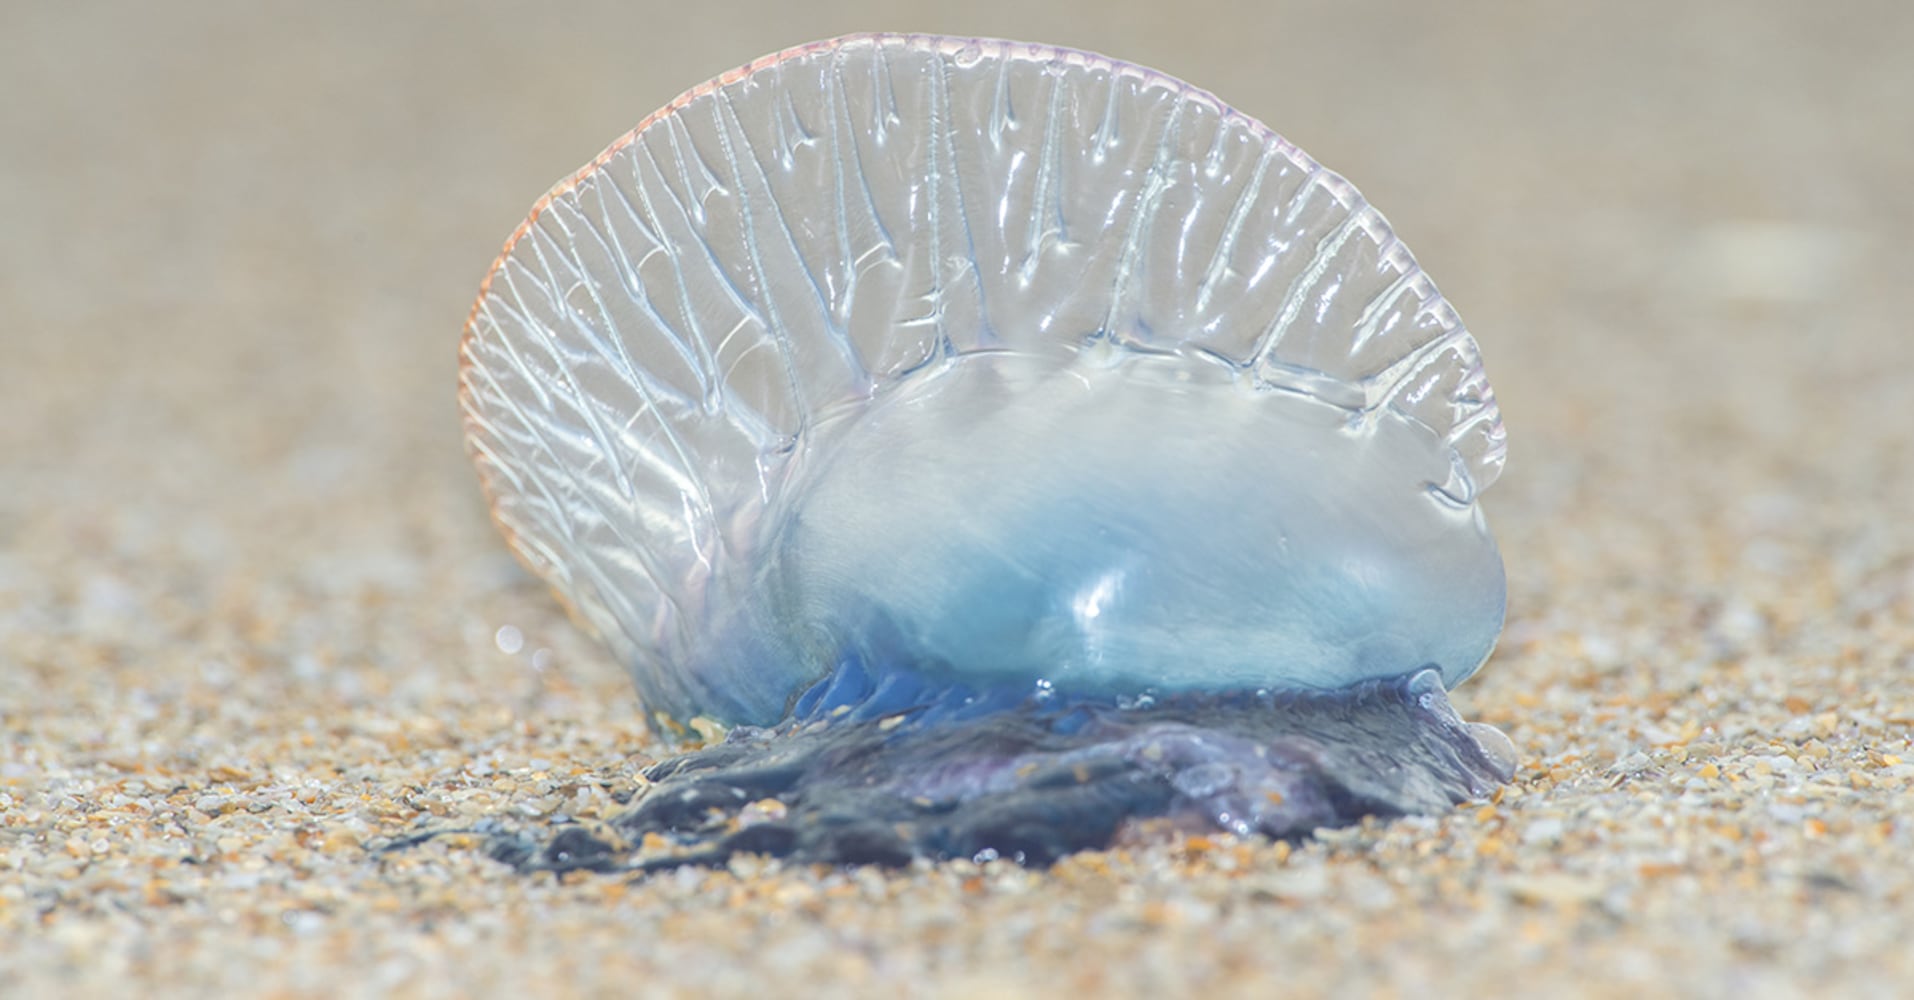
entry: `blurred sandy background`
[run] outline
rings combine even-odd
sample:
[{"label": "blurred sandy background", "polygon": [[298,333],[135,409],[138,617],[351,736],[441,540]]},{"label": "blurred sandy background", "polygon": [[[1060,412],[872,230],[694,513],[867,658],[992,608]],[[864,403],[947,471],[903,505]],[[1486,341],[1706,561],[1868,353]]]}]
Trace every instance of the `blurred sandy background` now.
[{"label": "blurred sandy background", "polygon": [[[1885,988],[1914,981],[1914,747],[1914,279],[1914,11],[1899,3],[1322,4],[1179,1],[1150,4],[11,4],[0,18],[0,995],[230,991],[285,996],[547,992],[1038,994],[1503,991],[1756,996]],[[643,882],[522,880],[455,843],[380,862],[360,845],[413,826],[491,815],[609,814],[651,755],[625,681],[515,567],[488,525],[458,439],[453,372],[458,331],[482,271],[535,196],[680,90],[762,53],[857,29],[1011,36],[1097,50],[1185,77],[1268,123],[1357,184],[1388,216],[1481,340],[1511,435],[1510,470],[1486,500],[1511,573],[1511,624],[1497,657],[1456,701],[1511,733],[1525,768],[1501,803],[1350,832],[1304,848],[1199,840],[1093,857],[1042,875],[959,864],[907,873],[695,872]]]}]

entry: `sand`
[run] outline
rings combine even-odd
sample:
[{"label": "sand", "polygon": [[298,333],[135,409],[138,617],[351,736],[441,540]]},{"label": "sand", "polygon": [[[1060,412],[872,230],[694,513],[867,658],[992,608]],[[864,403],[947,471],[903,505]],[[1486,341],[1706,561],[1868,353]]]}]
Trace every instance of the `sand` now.
[{"label": "sand", "polygon": [[[1914,226],[1914,18],[1902,4],[1523,7],[1215,4],[696,8],[329,5],[277,16],[220,4],[20,6],[0,31],[0,754],[0,995],[884,995],[1398,994],[1774,995],[1910,992],[1914,966],[1914,334],[1904,235]],[[650,878],[517,876],[457,838],[379,858],[366,847],[425,824],[615,814],[656,755],[624,677],[514,564],[490,528],[460,446],[453,394],[454,343],[472,292],[496,248],[537,194],[677,91],[766,50],[875,27],[988,33],[1080,45],[1158,66],[1215,90],[1353,179],[1390,217],[1480,338],[1511,434],[1510,470],[1484,501],[1512,577],[1510,624],[1495,659],[1454,700],[1511,735],[1523,765],[1503,795],[1444,814],[1341,831],[1300,846],[1186,836],[1075,858],[1044,874],[998,864],[839,871],[752,862]]]}]

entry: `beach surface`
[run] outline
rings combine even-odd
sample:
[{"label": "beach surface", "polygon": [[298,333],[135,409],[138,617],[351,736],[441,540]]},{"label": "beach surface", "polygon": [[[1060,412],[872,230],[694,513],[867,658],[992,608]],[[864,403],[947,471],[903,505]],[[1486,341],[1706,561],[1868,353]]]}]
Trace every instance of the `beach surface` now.
[{"label": "beach surface", "polygon": [[[0,996],[941,995],[945,996],[1310,995],[1879,996],[1914,986],[1914,299],[1906,237],[1914,228],[1914,9],[1898,3],[1539,6],[1172,3],[1119,6],[1071,4],[544,5],[17,4],[0,33],[0,622]],[[1214,91],[1354,181],[1388,217],[1477,334],[1509,428],[1510,465],[1484,502],[1510,573],[1509,626],[1492,661],[1452,697],[1463,714],[1507,731],[1522,759],[1515,781],[1492,801],[1289,843],[1169,835],[1030,872],[1000,862],[841,871],[757,861],[649,877],[517,875],[457,836],[387,856],[367,849],[406,832],[505,815],[529,822],[616,815],[658,755],[626,678],[515,563],[490,525],[459,438],[455,343],[481,274],[534,198],[679,91],[762,54],[815,38],[880,28],[1007,36],[1088,48],[1156,67]]]}]

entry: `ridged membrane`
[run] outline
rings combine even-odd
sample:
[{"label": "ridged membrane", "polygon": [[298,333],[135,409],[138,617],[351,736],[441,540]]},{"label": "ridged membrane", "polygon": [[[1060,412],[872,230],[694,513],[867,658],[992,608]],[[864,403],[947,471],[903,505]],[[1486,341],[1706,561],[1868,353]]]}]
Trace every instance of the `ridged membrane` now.
[{"label": "ridged membrane", "polygon": [[[873,596],[843,578],[875,578],[891,559],[880,551],[784,570],[815,552],[857,545],[852,527],[876,520],[889,542],[941,533],[954,512],[927,510],[900,523],[880,496],[798,542],[810,497],[839,495],[891,452],[857,436],[867,413],[936,395],[952,371],[985,369],[983,381],[1048,394],[1061,381],[1187,382],[1260,408],[1237,422],[1235,441],[1266,441],[1265,427],[1328,427],[1307,441],[1401,441],[1400,492],[1367,521],[1329,525],[1326,534],[1372,540],[1417,517],[1404,564],[1450,556],[1432,537],[1452,537],[1466,602],[1465,642],[1436,662],[1450,685],[1474,671],[1501,625],[1501,570],[1473,502],[1503,463],[1503,433],[1472,337],[1380,216],[1344,181],[1253,120],[1169,77],[1093,55],[1037,45],[913,36],[857,36],[788,50],[694,89],[651,118],[539,203],[488,276],[464,339],[461,397],[470,445],[511,544],[630,665],[650,706],[672,716],[767,722],[839,655],[918,652],[946,622],[916,622],[907,611],[873,622],[851,604]],[[1090,439],[1113,458],[1086,474],[1108,479],[1128,465],[1186,471],[1187,448],[1130,436]],[[1231,537],[1199,538],[1206,521],[1257,532],[1259,512],[1232,501],[1215,517],[1183,511],[1162,529],[1190,531],[1193,551],[1231,552]],[[1344,658],[1297,683],[1322,687],[1422,666]],[[1144,489],[1109,500],[1111,518],[1135,503],[1185,504],[1249,489],[1221,478],[1208,494]],[[1422,634],[1456,615],[1412,594],[1401,656],[1427,655]],[[1393,610],[1388,606],[1306,608],[1350,635]],[[1021,637],[983,650],[1008,662],[1052,649]],[[1340,486],[1357,508],[1381,492],[1379,471]],[[1258,537],[1278,578],[1292,529]],[[1322,640],[1283,634],[1270,641],[1293,661]],[[902,418],[889,423],[898,446],[937,435]],[[900,495],[930,505],[953,492],[928,479]],[[924,594],[928,606],[966,613],[968,592]],[[1172,666],[1150,661],[1108,683],[1118,689]],[[1052,468],[1071,442],[1032,450],[1032,468]],[[1039,504],[1012,512],[1047,533],[1058,529]],[[1076,583],[1110,576],[1095,565],[1059,584],[1074,601]],[[986,524],[969,552],[1009,545]],[[1306,441],[1285,453],[1307,462],[1327,459]],[[1144,621],[1153,637],[1178,633],[1181,622]],[[857,453],[858,468],[834,472],[832,453]],[[1219,684],[1257,684],[1255,676],[1222,670]],[[859,632],[902,633],[868,649]],[[984,412],[980,403],[949,408],[960,417]]]}]

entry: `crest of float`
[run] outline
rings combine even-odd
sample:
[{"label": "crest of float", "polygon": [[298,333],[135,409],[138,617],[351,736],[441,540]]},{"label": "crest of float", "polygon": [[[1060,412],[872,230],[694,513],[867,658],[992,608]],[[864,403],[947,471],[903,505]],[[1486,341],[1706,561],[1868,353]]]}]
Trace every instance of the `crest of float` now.
[{"label": "crest of float", "polygon": [[1378,213],[1351,186],[1265,127],[1178,80],[1098,56],[1045,46],[913,36],[859,36],[790,49],[682,95],[537,203],[488,276],[464,337],[461,397],[469,441],[499,523],[516,551],[629,666],[650,709],[667,717],[765,723],[783,717],[799,693],[847,663],[963,685],[1122,695],[1188,690],[1329,689],[1433,666],[1451,687],[1485,660],[1502,625],[1502,566],[1475,502],[1503,463],[1503,432],[1473,339]]}]

